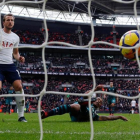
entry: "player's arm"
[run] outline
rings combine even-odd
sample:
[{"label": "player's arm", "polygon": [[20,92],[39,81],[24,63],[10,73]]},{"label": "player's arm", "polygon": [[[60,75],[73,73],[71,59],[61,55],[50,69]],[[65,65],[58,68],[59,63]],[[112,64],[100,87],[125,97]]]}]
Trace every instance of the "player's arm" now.
[{"label": "player's arm", "polygon": [[[87,99],[85,99],[80,100],[79,98],[78,103],[81,105],[87,106],[88,105],[88,101],[90,101],[86,98]],[[98,85],[98,87],[97,85],[94,91],[97,91],[102,89],[104,87],[102,85]],[[96,98],[92,98],[91,101],[92,102],[96,101]],[[87,90],[89,91],[85,92],[85,94],[87,94],[92,90]]]},{"label": "player's arm", "polygon": [[98,120],[101,121],[109,121],[121,119],[121,120],[128,121],[127,118],[126,118],[122,116],[99,116]]},{"label": "player's arm", "polygon": [[[96,86],[96,88],[94,90],[94,92],[102,89],[104,87],[101,85],[100,85]],[[92,90],[87,90],[89,91],[85,92],[85,94],[87,94]]]},{"label": "player's arm", "polygon": [[102,89],[104,87],[102,85],[98,85],[98,87],[97,85],[94,91],[97,91]]},{"label": "player's arm", "polygon": [[21,57],[18,50],[18,48],[14,48],[13,51],[13,55],[16,60],[22,63],[26,62],[25,61],[25,59],[22,55]]},{"label": "player's arm", "polygon": [[131,102],[131,108],[132,106],[132,100]]},{"label": "player's arm", "polygon": [[[118,104],[119,99],[120,98],[116,97],[116,101]],[[116,87],[114,92],[117,94],[118,94],[116,89]]]}]

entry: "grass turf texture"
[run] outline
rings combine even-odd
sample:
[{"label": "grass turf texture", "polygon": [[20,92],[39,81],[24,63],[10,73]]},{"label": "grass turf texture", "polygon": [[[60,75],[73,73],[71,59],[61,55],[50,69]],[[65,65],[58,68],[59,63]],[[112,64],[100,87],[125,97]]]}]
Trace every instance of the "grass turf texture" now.
[{"label": "grass turf texture", "polygon": [[[49,118],[43,120],[43,125],[44,135],[43,140],[89,140],[90,138],[90,126],[89,122],[80,122],[82,123],[76,122],[71,122],[68,114],[63,114],[65,115],[49,117]],[[100,122],[94,122],[94,132],[95,130],[94,140],[139,140],[140,138],[140,116],[137,114],[131,115],[133,114],[114,114],[117,115],[122,115],[128,118],[130,120],[127,122],[121,120]],[[19,122],[17,120],[17,115],[16,113],[10,114],[12,115],[0,113],[0,140],[39,140],[40,136],[39,130],[39,126],[38,115],[35,113],[29,113],[25,114],[25,116],[28,121],[27,123]],[[101,115],[109,115],[107,114],[98,114]]]}]

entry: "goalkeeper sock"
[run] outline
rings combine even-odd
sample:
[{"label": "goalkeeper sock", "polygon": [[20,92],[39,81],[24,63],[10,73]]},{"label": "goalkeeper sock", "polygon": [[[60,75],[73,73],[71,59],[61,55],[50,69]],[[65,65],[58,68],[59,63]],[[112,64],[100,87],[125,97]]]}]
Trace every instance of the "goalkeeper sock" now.
[{"label": "goalkeeper sock", "polygon": [[69,113],[71,108],[71,106],[69,105],[64,105],[57,107],[53,109],[48,112],[48,116],[59,115],[66,114],[64,113]]},{"label": "goalkeeper sock", "polygon": [[[23,97],[19,96],[21,97],[16,97],[16,101],[18,112],[18,116],[19,118],[24,116],[24,109],[25,101],[25,97]],[[23,94],[24,96],[24,91],[22,88],[22,91],[15,91],[16,94]]]}]

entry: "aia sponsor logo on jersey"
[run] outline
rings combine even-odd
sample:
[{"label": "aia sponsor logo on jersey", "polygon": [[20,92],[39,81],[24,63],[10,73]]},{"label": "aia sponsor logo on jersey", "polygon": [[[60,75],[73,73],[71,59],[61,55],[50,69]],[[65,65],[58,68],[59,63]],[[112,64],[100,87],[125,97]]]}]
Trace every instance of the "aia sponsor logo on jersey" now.
[{"label": "aia sponsor logo on jersey", "polygon": [[5,47],[13,47],[13,43],[7,42],[2,41],[2,46]]}]

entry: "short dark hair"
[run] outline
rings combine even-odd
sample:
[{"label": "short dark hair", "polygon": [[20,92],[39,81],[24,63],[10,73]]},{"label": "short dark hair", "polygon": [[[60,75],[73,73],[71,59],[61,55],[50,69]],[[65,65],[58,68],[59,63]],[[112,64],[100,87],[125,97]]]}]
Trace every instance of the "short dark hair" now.
[{"label": "short dark hair", "polygon": [[11,16],[15,19],[14,15],[10,13],[9,14],[5,14],[3,17],[3,22],[5,22],[6,15],[7,16]]}]

